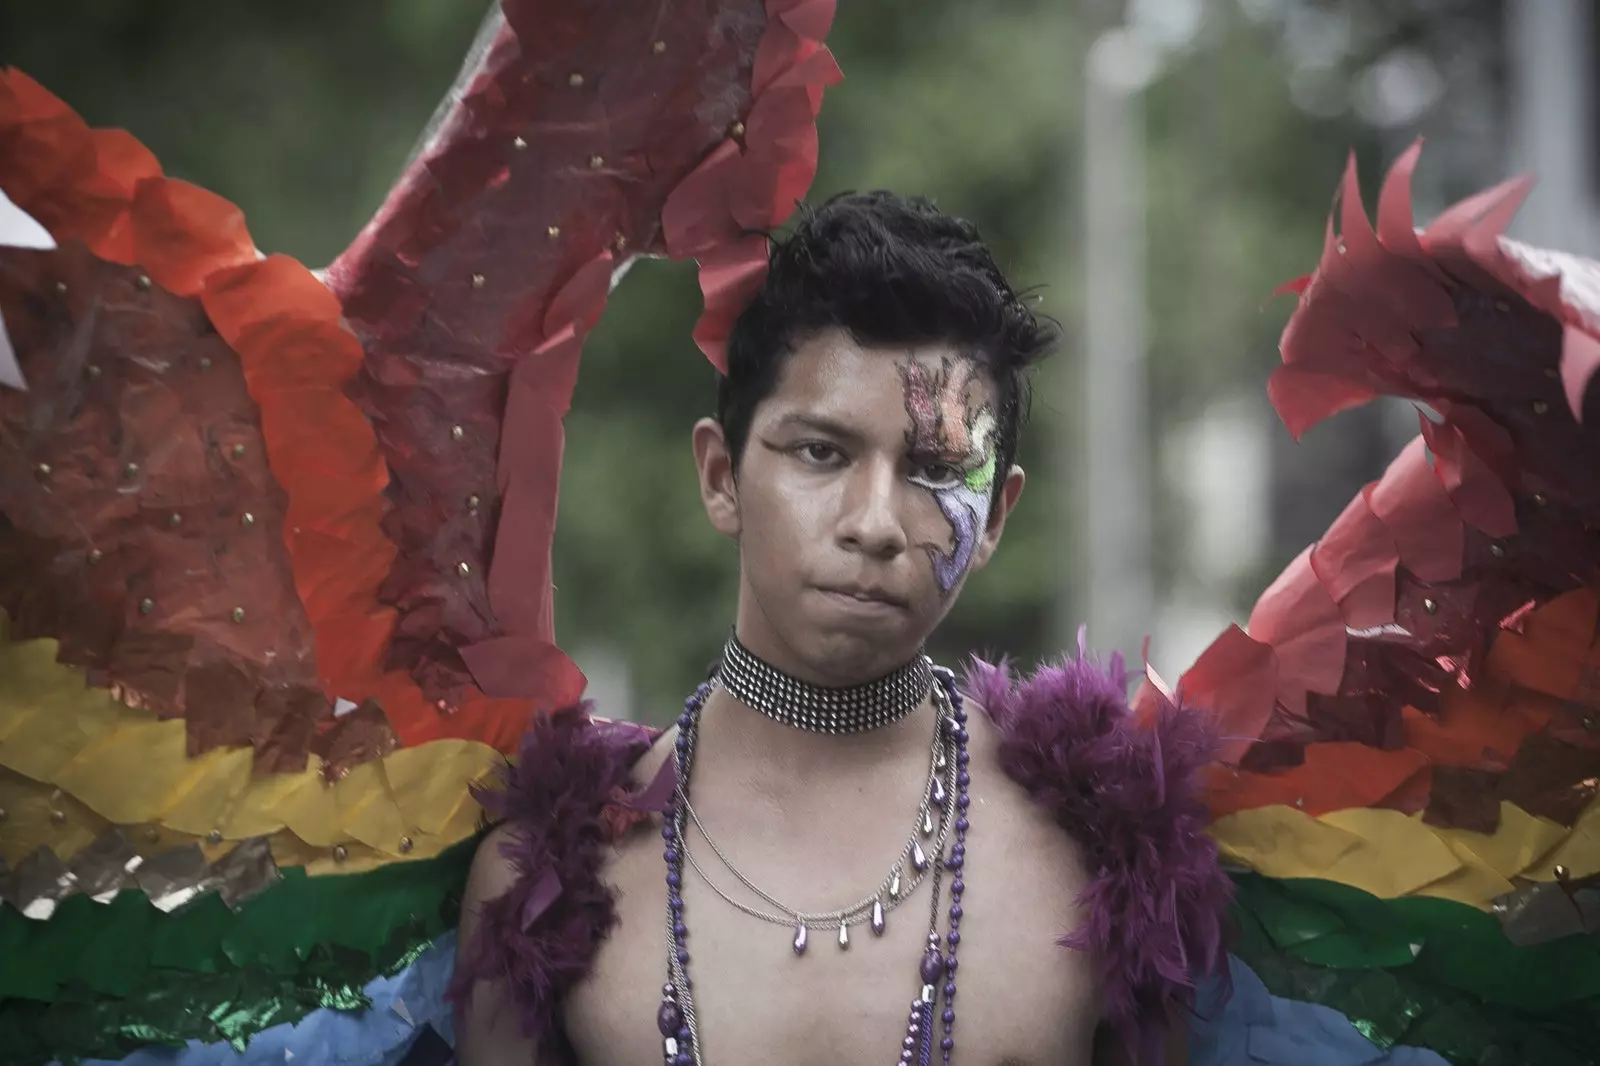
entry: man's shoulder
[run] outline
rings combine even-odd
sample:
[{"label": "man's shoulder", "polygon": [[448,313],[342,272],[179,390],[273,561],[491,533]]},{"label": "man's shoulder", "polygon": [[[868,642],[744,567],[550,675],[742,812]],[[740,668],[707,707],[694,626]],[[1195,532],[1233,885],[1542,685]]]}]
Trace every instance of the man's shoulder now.
[{"label": "man's shoulder", "polygon": [[1210,818],[1204,801],[1203,775],[1217,748],[1211,715],[1160,700],[1136,714],[1127,699],[1129,678],[1118,658],[1101,664],[1083,656],[1046,665],[1021,677],[1004,664],[973,663],[965,682],[970,704],[981,707],[988,726],[969,730],[975,739],[991,745],[994,764],[1037,806],[1039,815],[1072,837],[1086,872],[1081,923],[1060,941],[1096,958],[1106,1022],[1127,1040],[1167,1027],[1169,1012],[1191,1003],[1194,978],[1223,965],[1222,932],[1232,887],[1206,829]]},{"label": "man's shoulder", "polygon": [[538,716],[525,731],[515,755],[500,767],[494,779],[474,789],[474,796],[484,808],[486,822],[493,827],[478,849],[479,860],[492,866],[506,861],[525,875],[531,872],[511,845],[533,838],[557,860],[597,835],[608,844],[632,830],[670,802],[674,784],[671,760],[673,733],[640,723],[595,716],[585,704]]},{"label": "man's shoulder", "polygon": [[464,899],[461,944],[451,994],[459,1004],[469,1002],[478,981],[501,982],[506,974],[519,975],[501,991],[523,1020],[522,1031],[543,1041],[556,1023],[556,1002],[587,974],[596,947],[616,922],[615,895],[602,880],[603,847],[639,825],[670,795],[673,782],[658,773],[641,781],[638,774],[652,764],[670,768],[670,763],[652,753],[661,732],[637,724],[595,718],[582,705],[541,716],[529,725],[516,755],[500,769],[499,780],[475,792],[493,826],[478,845]]},{"label": "man's shoulder", "polygon": [[[1104,663],[1080,657],[1046,664],[1026,676],[1013,671],[1008,663],[991,664],[974,659],[964,681],[972,739],[990,744],[996,764],[1039,803],[1089,812],[1099,809],[1149,812],[1163,819],[1182,813],[1205,817],[1200,798],[1200,775],[1216,750],[1214,725],[1208,714],[1167,704],[1136,715],[1127,698],[1129,678],[1119,659]],[[1149,802],[1152,796],[1164,796],[1175,788],[1177,803]]]}]

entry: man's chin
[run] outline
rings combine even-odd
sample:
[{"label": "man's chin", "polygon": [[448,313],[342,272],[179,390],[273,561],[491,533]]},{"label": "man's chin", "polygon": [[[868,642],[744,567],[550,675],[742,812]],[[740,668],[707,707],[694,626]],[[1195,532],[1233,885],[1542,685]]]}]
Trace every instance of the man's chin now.
[{"label": "man's chin", "polygon": [[903,619],[900,624],[891,626],[831,626],[806,642],[811,668],[831,686],[848,686],[875,680],[896,670],[918,653],[921,642],[908,636]]}]

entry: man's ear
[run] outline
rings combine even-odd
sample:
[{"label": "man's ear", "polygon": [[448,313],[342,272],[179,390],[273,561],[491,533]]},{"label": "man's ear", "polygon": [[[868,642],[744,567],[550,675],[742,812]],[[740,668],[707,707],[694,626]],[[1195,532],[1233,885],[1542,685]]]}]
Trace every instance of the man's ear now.
[{"label": "man's ear", "polygon": [[985,531],[972,560],[971,569],[980,569],[987,564],[999,544],[1007,519],[1021,497],[1025,483],[1025,473],[1020,466],[1012,465],[1003,483],[998,503],[992,506]]},{"label": "man's ear", "polygon": [[697,469],[703,505],[713,528],[732,539],[740,534],[737,488],[733,459],[721,427],[713,418],[703,418],[696,423],[692,432],[692,448]]}]

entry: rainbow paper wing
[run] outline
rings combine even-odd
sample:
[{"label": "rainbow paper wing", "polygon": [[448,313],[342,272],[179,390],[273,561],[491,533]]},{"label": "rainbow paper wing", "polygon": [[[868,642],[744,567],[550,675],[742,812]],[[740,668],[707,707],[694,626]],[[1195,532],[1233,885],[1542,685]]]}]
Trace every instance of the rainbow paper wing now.
[{"label": "rainbow paper wing", "polygon": [[96,130],[22,73],[0,70],[0,188],[52,236],[56,248],[0,249],[0,312],[20,360],[0,396],[0,829],[0,1063],[89,1056],[130,1061],[396,1062],[426,1024],[449,1034],[443,994],[459,892],[481,814],[468,788],[512,749],[532,713],[576,701],[583,682],[550,635],[548,567],[562,431],[582,342],[628,256],[657,253],[699,260],[707,309],[695,336],[715,364],[734,314],[766,268],[766,229],[782,223],[813,178],[820,92],[839,72],[820,40],[833,16],[828,0],[703,0],[646,26],[621,7],[507,0],[493,12],[457,83],[384,209],[323,281],[289,258],[259,254],[233,204],[164,174],[148,150],[122,131]]},{"label": "rainbow paper wing", "polygon": [[[479,816],[466,787],[497,761],[494,749],[476,740],[448,739],[399,750],[377,703],[335,705],[319,684],[312,633],[295,586],[284,534],[298,515],[272,477],[271,387],[252,377],[252,359],[275,351],[360,352],[337,324],[337,305],[304,269],[280,259],[224,273],[196,299],[169,291],[191,259],[150,253],[125,267],[90,249],[78,213],[23,194],[63,241],[56,251],[0,249],[0,299],[31,390],[0,395],[0,422],[14,446],[0,455],[5,583],[0,597],[0,881],[0,1062],[36,1063],[80,1055],[120,1056],[143,1045],[244,1040],[259,1029],[360,1007],[367,988],[391,975],[399,982],[449,929]],[[97,136],[20,75],[6,75],[9,137]],[[259,287],[249,309],[268,321],[287,306],[326,310],[252,332],[227,312],[231,284]],[[164,237],[198,244],[221,237],[211,220],[166,221]],[[139,191],[157,202],[214,203],[198,190],[151,188],[155,175]],[[42,169],[65,160],[36,150],[22,157]],[[81,186],[103,177],[93,150]],[[108,232],[139,224],[106,211]]]},{"label": "rainbow paper wing", "polygon": [[1600,867],[1600,650],[1595,646],[1600,587],[1600,435],[1582,417],[1600,319],[1583,283],[1596,266],[1524,247],[1501,236],[1528,183],[1515,181],[1451,209],[1421,233],[1412,228],[1408,183],[1419,152],[1414,146],[1396,165],[1382,189],[1376,231],[1362,210],[1352,165],[1318,272],[1291,287],[1301,296],[1269,391],[1291,432],[1383,393],[1425,403],[1421,435],[1260,598],[1246,631],[1234,627],[1207,650],[1179,683],[1185,699],[1218,709],[1228,745],[1209,783],[1215,839],[1240,868],[1240,957],[1276,996],[1334,1006],[1377,1045],[1429,1048],[1453,1062],[1600,1062],[1592,1036],[1600,1022],[1600,900],[1589,886]]}]

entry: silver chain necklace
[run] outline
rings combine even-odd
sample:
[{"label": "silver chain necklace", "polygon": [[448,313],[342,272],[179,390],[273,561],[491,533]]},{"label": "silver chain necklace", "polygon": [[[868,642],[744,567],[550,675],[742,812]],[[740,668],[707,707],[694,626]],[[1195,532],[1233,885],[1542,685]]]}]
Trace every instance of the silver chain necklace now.
[{"label": "silver chain necklace", "polygon": [[[949,1066],[954,1045],[956,961],[965,887],[963,878],[970,801],[967,715],[952,673],[938,668],[935,700],[939,727],[950,740],[936,739],[933,784],[944,786],[939,846],[930,863],[931,894],[927,945],[918,970],[920,994],[912,1000],[899,1058],[901,1066],[930,1066],[936,1057]],[[686,830],[693,819],[688,807],[692,761],[700,711],[714,686],[707,681],[685,703],[676,742],[677,790],[662,827],[667,873],[667,976],[656,1020],[662,1039],[665,1066],[704,1066],[704,1045],[695,1008],[694,987],[688,972],[689,956],[682,890],[684,861],[689,860]],[[952,873],[947,935],[941,940],[939,926],[942,879],[946,867]],[[944,854],[945,828],[953,825],[954,846]],[[741,881],[780,909],[788,909],[741,877]],[[841,924],[841,947],[848,947],[847,925]],[[949,774],[948,783],[937,776],[939,769]],[[790,918],[772,915],[786,924]]]},{"label": "silver chain necklace", "polygon": [[[836,926],[839,948],[849,949],[849,927],[868,923],[875,935],[883,935],[888,914],[913,895],[930,869],[936,870],[943,856],[955,809],[955,785],[954,737],[940,723],[951,710],[942,689],[934,687],[935,731],[927,780],[916,813],[913,830],[888,874],[872,893],[847,906],[825,911],[807,911],[792,907],[757,885],[741,871],[711,836],[686,796],[678,801],[718,861],[733,878],[777,912],[763,910],[734,897],[714,881],[696,859],[686,836],[680,839],[680,849],[692,869],[718,897],[741,912],[768,923],[790,927],[794,936],[792,946],[797,956],[805,953],[812,929]],[[695,740],[691,737],[685,755],[692,761]],[[923,840],[932,836],[931,853],[923,847]]]}]

